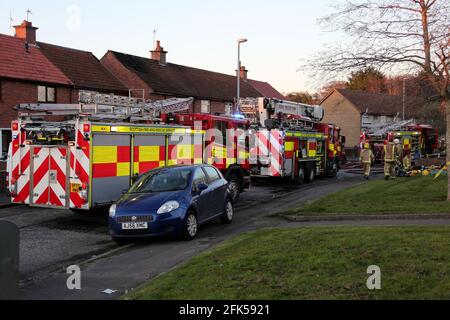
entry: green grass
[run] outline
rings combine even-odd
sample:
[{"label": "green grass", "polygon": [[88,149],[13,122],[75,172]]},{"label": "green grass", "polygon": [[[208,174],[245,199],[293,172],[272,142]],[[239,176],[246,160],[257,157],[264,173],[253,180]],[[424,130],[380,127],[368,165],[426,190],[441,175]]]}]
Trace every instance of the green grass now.
[{"label": "green grass", "polygon": [[443,176],[434,181],[432,176],[425,177],[421,177],[395,179],[394,181],[376,180],[351,188],[341,191],[306,204],[305,206],[292,210],[286,213],[292,215],[315,216],[335,214],[347,214],[351,215],[368,214],[403,214],[426,213],[450,213],[450,202],[446,202],[447,194],[447,176]]},{"label": "green grass", "polygon": [[[214,300],[253,299],[304,299],[308,300],[325,299],[450,299],[450,228],[442,227],[408,227],[348,228],[305,228],[264,230],[243,235],[193,259],[184,265],[154,280],[147,285],[129,294],[125,299],[139,299],[164,300],[179,299],[183,300],[204,299]],[[382,273],[382,291],[369,291],[366,286],[367,278],[367,268],[371,265],[380,266]]]}]

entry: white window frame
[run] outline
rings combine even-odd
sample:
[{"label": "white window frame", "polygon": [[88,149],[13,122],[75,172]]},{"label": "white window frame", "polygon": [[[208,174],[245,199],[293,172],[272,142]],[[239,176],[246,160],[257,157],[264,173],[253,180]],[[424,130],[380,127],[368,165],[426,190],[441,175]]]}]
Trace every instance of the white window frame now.
[{"label": "white window frame", "polygon": [[204,114],[210,114],[211,112],[211,102],[208,100],[201,100],[201,113]]},{"label": "white window frame", "polygon": [[[37,99],[39,103],[56,103],[56,98],[57,100],[56,94],[57,96],[57,91],[56,87],[52,86],[38,85],[38,90]],[[54,91],[53,95],[54,99],[53,101],[49,101],[49,89],[53,89]],[[44,100],[40,99],[40,89],[43,88],[45,92],[45,98]]]}]

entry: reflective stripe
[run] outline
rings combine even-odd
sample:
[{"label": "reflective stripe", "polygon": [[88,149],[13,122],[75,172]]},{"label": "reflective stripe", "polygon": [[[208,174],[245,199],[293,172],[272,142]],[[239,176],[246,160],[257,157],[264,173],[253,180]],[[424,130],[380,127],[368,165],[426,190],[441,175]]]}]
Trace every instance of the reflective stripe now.
[{"label": "reflective stripe", "polygon": [[129,162],[127,163],[118,163],[117,166],[117,173],[116,175],[120,177],[125,176],[130,176],[131,170],[131,166],[130,168],[131,163]]},{"label": "reflective stripe", "polygon": [[116,146],[94,146],[93,149],[93,163],[96,164],[104,164],[117,163],[118,161],[117,150],[118,150]]},{"label": "reflective stripe", "polygon": [[285,151],[288,152],[293,152],[294,150],[294,142],[292,141],[286,141],[285,144]]},{"label": "reflective stripe", "polygon": [[139,148],[138,162],[159,162],[160,160],[160,146],[141,146],[137,147]]}]

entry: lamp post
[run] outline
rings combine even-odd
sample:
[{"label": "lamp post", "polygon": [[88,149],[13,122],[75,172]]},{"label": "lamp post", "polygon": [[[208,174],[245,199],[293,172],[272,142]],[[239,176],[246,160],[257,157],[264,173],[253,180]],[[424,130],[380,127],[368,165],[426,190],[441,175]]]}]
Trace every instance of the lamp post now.
[{"label": "lamp post", "polygon": [[248,40],[244,38],[240,38],[242,39],[238,39],[238,58],[237,77],[237,92],[236,111],[234,112],[240,112],[240,71],[241,67],[240,52],[240,48],[241,44],[247,42]]}]

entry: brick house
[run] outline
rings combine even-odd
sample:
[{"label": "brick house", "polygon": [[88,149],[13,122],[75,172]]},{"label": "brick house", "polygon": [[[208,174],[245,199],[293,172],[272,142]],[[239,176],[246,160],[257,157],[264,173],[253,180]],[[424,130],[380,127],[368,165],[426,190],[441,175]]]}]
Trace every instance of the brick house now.
[{"label": "brick house", "polygon": [[[365,126],[389,124],[403,119],[403,96],[395,96],[383,94],[374,94],[361,91],[356,91],[344,89],[335,89],[326,96],[320,104],[325,108],[325,116],[323,121],[327,123],[332,123],[342,128],[342,133],[346,138],[346,147],[351,149],[359,145],[360,141],[360,135]],[[405,117],[408,119],[414,117],[415,111],[426,103],[422,98],[406,96],[405,99]]]},{"label": "brick house", "polygon": [[248,78],[248,70],[244,67],[246,66],[242,66],[240,70],[240,77],[243,82],[248,82],[254,89],[258,91],[260,97],[272,98],[282,100],[286,100],[286,97],[279,92],[267,82],[249,79]]},{"label": "brick house", "polygon": [[[173,97],[194,97],[194,104],[190,112],[199,113],[231,113],[235,101],[237,85],[236,76],[229,75],[180,65],[167,62],[167,53],[158,41],[155,50],[151,51],[151,59],[112,51],[108,51],[101,60],[102,64],[131,90],[136,97],[145,97],[145,99],[158,100]],[[260,97],[265,95],[259,91],[258,87],[278,96],[283,96],[267,83],[247,80],[247,71],[244,67],[240,73],[241,79],[241,97]]]},{"label": "brick house", "polygon": [[106,70],[92,53],[48,44],[36,41],[36,29],[31,22],[25,21],[21,25],[15,26],[16,34],[12,36],[0,34],[0,129],[1,133],[0,154],[7,152],[9,142],[11,138],[10,124],[17,114],[12,108],[17,105],[23,103],[77,103],[79,90],[92,90],[107,93],[128,94],[128,90],[124,87],[122,83]]}]

